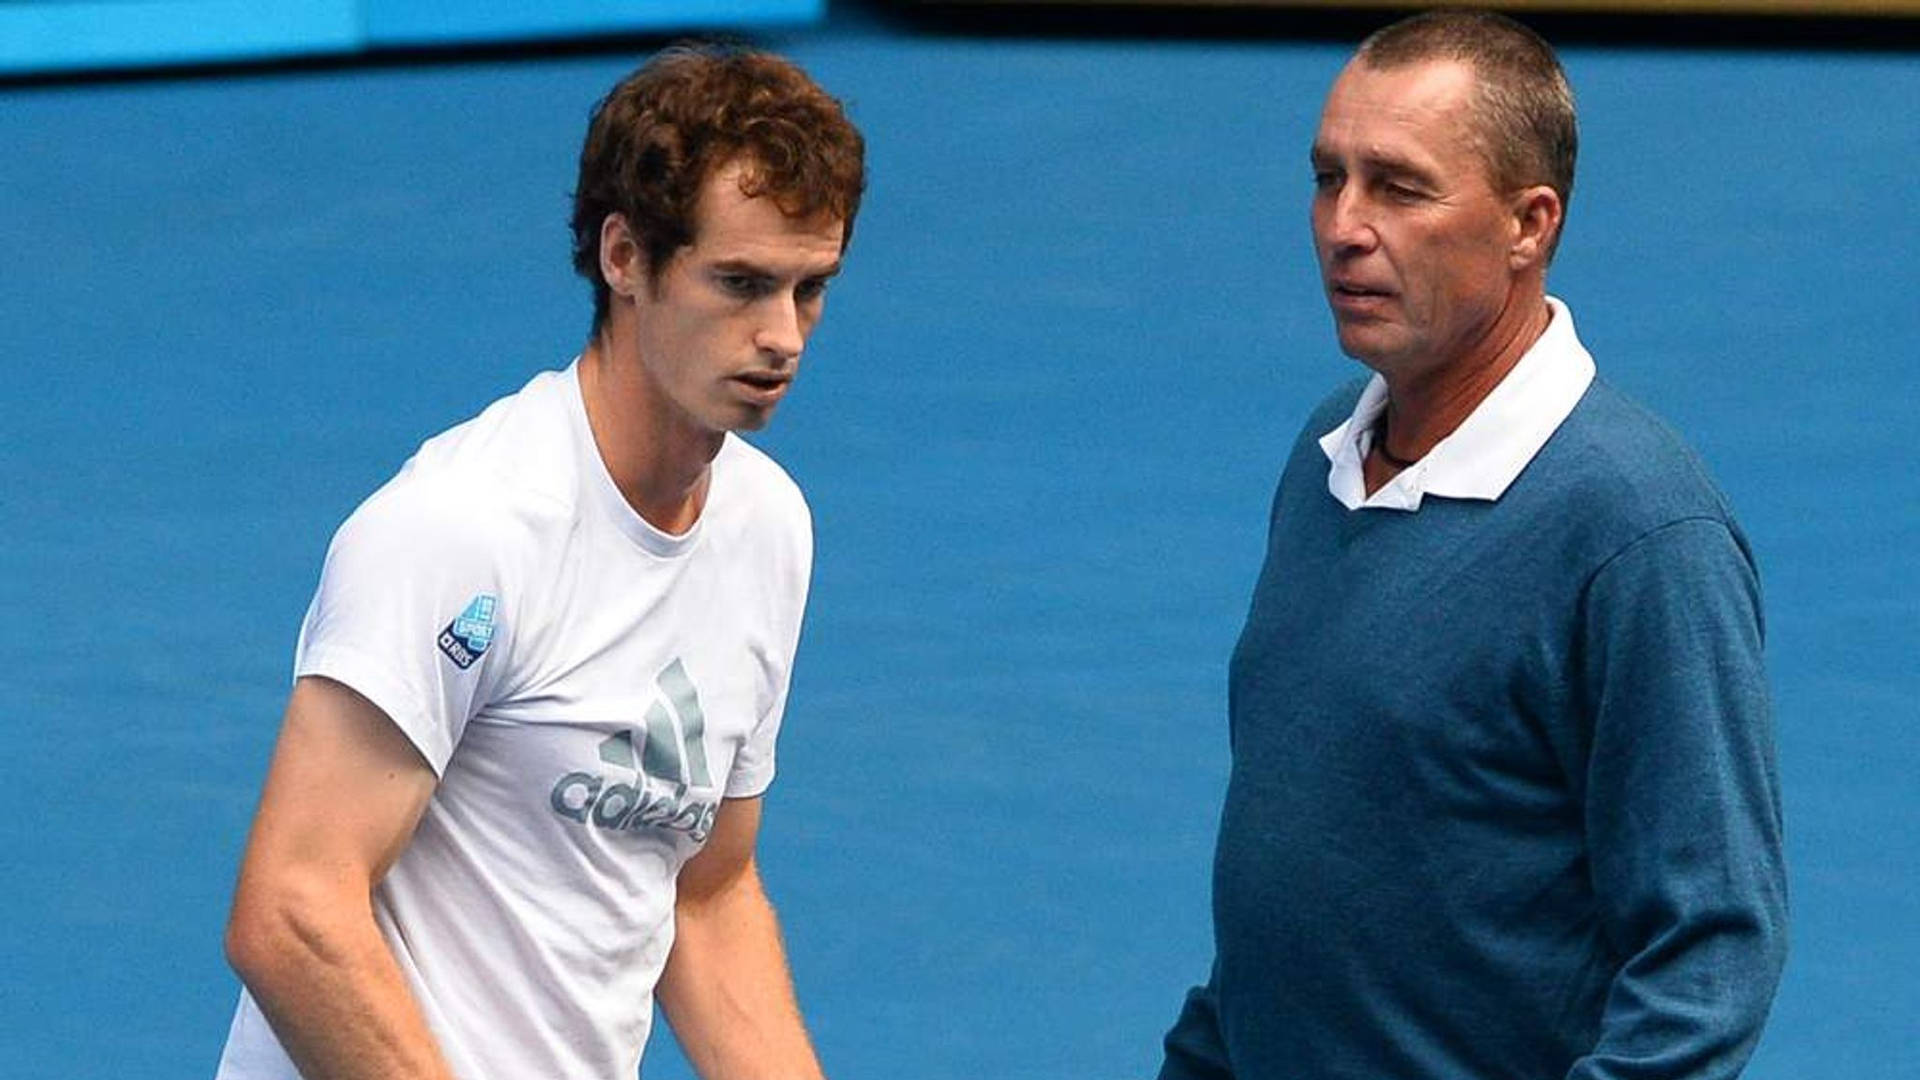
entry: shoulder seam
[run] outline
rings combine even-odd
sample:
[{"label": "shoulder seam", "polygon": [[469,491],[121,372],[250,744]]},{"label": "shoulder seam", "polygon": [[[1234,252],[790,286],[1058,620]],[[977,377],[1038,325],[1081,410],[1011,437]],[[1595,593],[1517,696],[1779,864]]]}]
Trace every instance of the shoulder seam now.
[{"label": "shoulder seam", "polygon": [[1598,564],[1587,576],[1581,590],[1583,596],[1595,581],[1620,559],[1645,542],[1658,535],[1675,528],[1692,523],[1706,523],[1716,526],[1730,538],[1735,540],[1736,547],[1740,546],[1729,523],[1722,517],[1706,514],[1692,514],[1668,520],[1645,530],[1622,545]]}]

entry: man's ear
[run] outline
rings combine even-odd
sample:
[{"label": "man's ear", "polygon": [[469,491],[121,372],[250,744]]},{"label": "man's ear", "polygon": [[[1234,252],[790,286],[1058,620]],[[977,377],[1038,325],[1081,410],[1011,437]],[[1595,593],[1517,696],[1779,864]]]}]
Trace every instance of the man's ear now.
[{"label": "man's ear", "polygon": [[1545,264],[1552,252],[1563,221],[1564,207],[1559,195],[1553,188],[1545,185],[1535,185],[1521,190],[1513,195],[1514,237],[1509,250],[1510,267],[1517,272]]},{"label": "man's ear", "polygon": [[622,214],[609,212],[603,219],[600,230],[599,259],[601,276],[613,295],[632,298],[648,287],[644,255],[639,242]]}]

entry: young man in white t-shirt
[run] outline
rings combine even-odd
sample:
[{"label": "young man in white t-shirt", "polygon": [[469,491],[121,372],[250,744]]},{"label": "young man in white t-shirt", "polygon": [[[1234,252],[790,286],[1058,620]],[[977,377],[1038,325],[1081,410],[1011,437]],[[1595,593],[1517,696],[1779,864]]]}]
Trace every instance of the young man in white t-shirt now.
[{"label": "young man in white t-shirt", "polygon": [[791,382],[850,233],[863,187],[863,142],[836,102],[789,62],[760,52],[677,49],[661,54],[622,83],[596,109],[583,150],[573,218],[576,268],[595,286],[595,330],[581,357],[430,441],[337,532],[299,641],[294,687],[239,877],[226,946],[245,986],[219,1070],[221,1078],[622,1078],[635,1075],[657,995],[691,1061],[704,1077],[819,1077],[753,852],[811,573],[811,521],[798,489],[778,466],[732,433],[763,427]]}]

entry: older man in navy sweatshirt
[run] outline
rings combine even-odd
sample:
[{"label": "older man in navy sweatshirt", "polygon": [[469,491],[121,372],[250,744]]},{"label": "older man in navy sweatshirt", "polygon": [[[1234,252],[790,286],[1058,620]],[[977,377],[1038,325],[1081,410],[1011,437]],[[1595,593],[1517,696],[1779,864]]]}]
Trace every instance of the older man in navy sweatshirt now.
[{"label": "older man in navy sweatshirt", "polygon": [[1373,371],[1324,402],[1293,448],[1273,503],[1268,554],[1230,670],[1231,769],[1214,870],[1215,963],[1166,1038],[1165,1080],[1731,1080],[1753,1052],[1785,955],[1786,891],[1758,582],[1748,543],[1700,462],[1666,426],[1599,379],[1566,305],[1544,290],[1572,185],[1577,134],[1571,92],[1552,49],[1501,15],[1451,12],[1414,16],[1369,38],[1333,84],[1312,149],[1314,241],[1341,348]]}]

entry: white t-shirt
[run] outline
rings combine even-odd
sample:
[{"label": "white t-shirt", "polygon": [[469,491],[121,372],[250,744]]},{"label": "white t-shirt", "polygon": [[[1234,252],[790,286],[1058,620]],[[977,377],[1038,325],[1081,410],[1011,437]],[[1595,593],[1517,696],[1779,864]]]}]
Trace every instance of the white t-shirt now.
[{"label": "white t-shirt", "polygon": [[[375,916],[453,1070],[464,1080],[633,1077],[652,1022],[652,992],[672,944],[676,873],[705,840],[721,798],[758,796],[768,784],[810,577],[811,518],[797,487],[770,458],[731,435],[713,463],[709,496],[698,524],[679,537],[652,528],[619,495],[592,442],[575,368],[542,374],[477,417],[425,443],[398,475],[361,505],[336,534],[300,638],[295,675],[323,675],[350,686],[386,711],[440,777],[414,837],[373,896]],[[219,1080],[290,1080],[298,1075],[244,989],[218,1073]]]}]

